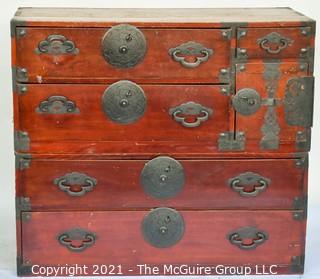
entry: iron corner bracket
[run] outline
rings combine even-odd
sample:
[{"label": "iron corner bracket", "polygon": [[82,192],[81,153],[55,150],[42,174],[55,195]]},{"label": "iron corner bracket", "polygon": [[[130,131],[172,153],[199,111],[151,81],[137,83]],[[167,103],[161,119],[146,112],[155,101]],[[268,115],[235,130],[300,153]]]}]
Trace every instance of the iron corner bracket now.
[{"label": "iron corner bracket", "polygon": [[300,210],[293,211],[293,219],[297,221],[305,221],[307,218],[307,205],[306,207]]},{"label": "iron corner bracket", "polygon": [[30,147],[30,140],[29,135],[26,131],[16,130],[14,132],[14,147],[16,151],[29,151]]},{"label": "iron corner bracket", "polygon": [[295,274],[302,274],[304,272],[305,256],[306,255],[303,255],[299,256],[294,256],[291,258],[291,262],[290,271]]},{"label": "iron corner bracket", "polygon": [[309,128],[307,128],[302,131],[298,131],[296,134],[296,149],[301,150],[309,151],[311,147],[311,129]]},{"label": "iron corner bracket", "polygon": [[[26,221],[30,220],[31,217],[31,213],[28,211],[31,211],[32,207],[31,206],[31,201],[29,197],[21,197],[17,196],[16,199],[16,216],[17,220],[21,219],[21,221]],[[22,212],[28,213],[26,214],[22,214]]]},{"label": "iron corner bracket", "polygon": [[20,26],[25,26],[26,24],[26,22],[22,20],[18,20],[17,18],[13,18],[12,20],[11,18],[10,25],[10,30],[11,38],[16,38],[16,28]]},{"label": "iron corner bracket", "polygon": [[32,274],[32,266],[31,262],[27,260],[27,261],[22,258],[21,256],[17,256],[17,275],[20,276],[31,276]]},{"label": "iron corner bracket", "polygon": [[243,132],[235,132],[237,133],[231,132],[224,132],[219,135],[218,143],[218,147],[219,151],[241,151],[245,149],[245,140],[246,142],[245,133]]},{"label": "iron corner bracket", "polygon": [[294,197],[293,202],[293,206],[294,210],[305,210],[307,209],[308,201],[308,196],[306,195],[301,195],[303,196],[298,196]]},{"label": "iron corner bracket", "polygon": [[30,166],[32,157],[31,154],[26,154],[16,153],[15,156],[15,164],[16,170],[24,170],[29,168]]},{"label": "iron corner bracket", "polygon": [[305,169],[308,168],[309,162],[308,154],[301,154],[297,153],[297,158],[295,159],[295,163],[296,167]]}]

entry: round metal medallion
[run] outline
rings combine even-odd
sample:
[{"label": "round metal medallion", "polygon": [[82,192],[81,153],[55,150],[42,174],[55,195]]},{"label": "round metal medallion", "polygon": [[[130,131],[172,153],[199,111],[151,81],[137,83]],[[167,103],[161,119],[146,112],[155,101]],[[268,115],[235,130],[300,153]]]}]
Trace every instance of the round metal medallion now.
[{"label": "round metal medallion", "polygon": [[172,246],[179,242],[183,236],[185,228],[184,220],[181,214],[175,210],[170,208],[158,208],[153,210],[147,215],[145,217],[142,223],[142,232],[145,240],[153,246],[159,248],[164,248]]},{"label": "round metal medallion", "polygon": [[146,98],[144,92],[142,88],[136,84],[130,81],[125,80],[114,83],[108,87],[105,91],[103,95],[102,100],[103,109],[106,115],[113,121],[122,124],[127,124],[132,123],[136,121],[143,116],[146,108]]},{"label": "round metal medallion", "polygon": [[164,156],[159,156],[146,163],[141,173],[141,183],[145,192],[151,196],[155,198],[162,199],[171,198],[175,196],[182,190],[185,180],[184,170],[182,165],[176,160],[170,157]]},{"label": "round metal medallion", "polygon": [[251,88],[244,88],[240,90],[239,90],[233,98],[232,101],[233,106],[235,110],[239,113],[243,115],[251,115],[253,114],[260,108],[261,104],[261,98],[258,92],[255,90]]},{"label": "round metal medallion", "polygon": [[102,40],[102,52],[104,57],[107,62],[114,66],[121,68],[127,68],[132,67],[136,65],[142,61],[146,53],[147,45],[145,37],[143,33],[137,28],[131,25],[127,24],[119,24],[109,29],[104,36]]}]

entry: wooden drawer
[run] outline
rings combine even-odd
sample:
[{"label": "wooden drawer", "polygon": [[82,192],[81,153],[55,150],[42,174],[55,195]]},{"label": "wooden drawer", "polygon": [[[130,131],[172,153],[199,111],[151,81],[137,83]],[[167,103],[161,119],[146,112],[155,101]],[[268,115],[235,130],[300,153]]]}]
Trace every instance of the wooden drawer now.
[{"label": "wooden drawer", "polygon": [[314,39],[310,25],[309,27],[281,28],[238,28],[237,33],[238,40],[237,51],[237,57],[242,58],[293,58],[297,59],[302,58],[307,58],[313,55]]},{"label": "wooden drawer", "polygon": [[[26,69],[27,73],[18,71],[17,78],[20,82],[44,83],[63,82],[83,82],[87,83],[110,82],[129,78],[137,82],[158,83],[197,83],[201,82],[210,83],[230,82],[229,73],[221,70],[230,68],[230,29],[159,29],[145,28],[139,29],[140,35],[133,29],[124,29],[118,34],[114,32],[109,38],[111,47],[102,48],[102,41],[109,28],[35,28],[17,28],[18,35],[22,31],[24,35],[19,37],[16,42],[18,51],[16,55],[16,67]],[[112,65],[104,59],[103,52],[109,52],[116,57],[111,63],[118,62],[122,65]],[[131,66],[135,61],[139,62]],[[145,47],[142,45],[145,40]],[[120,53],[123,47],[123,54]],[[131,58],[127,59],[128,54]],[[145,52],[141,50],[145,48]]]},{"label": "wooden drawer", "polygon": [[[22,261],[18,269],[28,274],[32,265],[48,266],[82,265],[122,265],[123,274],[138,274],[137,264],[148,264],[160,267],[164,264],[180,265],[178,264],[213,266],[219,264],[231,265],[235,266],[246,265],[253,267],[257,265],[277,265],[274,271],[281,273],[303,273],[303,260],[301,256],[304,250],[305,225],[304,221],[295,220],[291,211],[177,211],[163,208],[152,211],[66,212],[22,212]],[[150,232],[154,232],[154,238],[150,238]]]},{"label": "wooden drawer", "polygon": [[[20,147],[20,151],[28,148],[32,151],[34,146],[41,146],[42,151],[47,150],[51,152],[51,143],[57,143],[61,145],[76,141],[79,146],[83,146],[88,142],[92,142],[90,153],[94,152],[94,142],[113,141],[129,142],[131,146],[137,141],[166,141],[170,151],[170,143],[175,141],[192,142],[210,141],[212,146],[216,146],[220,132],[228,131],[233,122],[233,114],[230,108],[230,97],[223,93],[223,89],[229,90],[227,86],[222,87],[218,85],[143,85],[139,86],[130,82],[124,81],[125,85],[118,87],[112,92],[104,93],[108,85],[41,85],[29,84],[27,93],[19,96],[16,104],[19,114],[24,117],[17,118],[19,129],[28,133],[29,145]],[[115,88],[119,83],[109,86]],[[16,146],[18,151],[20,146]]]},{"label": "wooden drawer", "polygon": [[55,159],[31,159],[29,166],[18,172],[18,181],[17,194],[22,202],[27,199],[28,206],[35,210],[80,210],[84,208],[95,210],[118,209],[140,209],[158,206],[172,206],[182,209],[297,209],[305,207],[306,195],[307,168],[299,165],[299,159],[255,159],[221,160],[217,159],[197,160],[175,160],[169,157],[161,156],[148,161],[144,160],[87,160],[83,158],[79,160]]}]

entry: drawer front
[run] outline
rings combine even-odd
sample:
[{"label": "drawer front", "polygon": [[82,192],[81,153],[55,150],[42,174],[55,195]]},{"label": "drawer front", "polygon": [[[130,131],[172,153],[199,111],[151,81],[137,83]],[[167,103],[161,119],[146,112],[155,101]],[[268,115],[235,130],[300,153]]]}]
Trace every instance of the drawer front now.
[{"label": "drawer front", "polygon": [[230,68],[230,41],[229,36],[231,29],[138,29],[131,25],[117,25],[116,29],[97,28],[24,28],[24,36],[17,38],[17,67],[27,69],[27,74],[17,75],[18,80],[22,82],[37,82],[41,83],[64,82],[106,82],[115,81],[129,77],[137,82],[160,83],[197,83],[201,82],[212,83],[229,82],[229,73],[224,70]]},{"label": "drawer front", "polygon": [[[28,265],[53,266],[71,264],[106,264],[123,265],[123,274],[129,274],[128,269],[134,269],[133,273],[138,273],[137,264],[147,264],[158,265],[167,264],[214,265],[218,264],[235,265],[244,265],[248,263],[252,265],[278,265],[277,272],[299,272],[294,259],[302,255],[304,247],[305,222],[294,220],[292,211],[177,211],[165,208],[152,211],[76,212],[22,212],[22,227],[22,259],[28,260]],[[154,232],[154,238],[150,237],[150,232]]]},{"label": "drawer front", "polygon": [[28,133],[31,149],[35,145],[42,145],[42,150],[50,147],[50,142],[67,142],[77,141],[80,147],[87,141],[95,142],[104,141],[120,141],[124,142],[147,141],[166,141],[171,142],[176,141],[193,142],[210,141],[214,147],[221,132],[229,130],[231,119],[230,97],[223,93],[223,89],[229,88],[216,85],[140,85],[127,81],[122,81],[109,86],[103,85],[28,85],[27,93],[18,97],[18,107],[20,112],[19,129]]},{"label": "drawer front", "polygon": [[169,205],[181,209],[190,209],[194,208],[205,209],[259,209],[270,209],[274,208],[285,209],[296,209],[305,207],[305,196],[304,183],[307,175],[306,168],[299,165],[300,161],[295,159],[225,160],[177,160],[163,155],[150,160],[49,160],[31,159],[29,167],[19,172],[18,196],[29,198],[30,205],[33,210],[80,210],[84,208],[95,210],[118,209],[139,209]]},{"label": "drawer front", "polygon": [[239,28],[237,31],[238,42],[237,49],[237,57],[242,58],[297,58],[308,58],[313,55],[314,39],[312,32],[311,27],[301,27],[299,28]]},{"label": "drawer front", "polygon": [[307,64],[301,63],[285,62],[287,63],[248,63],[244,65],[237,64],[236,93],[233,99],[233,106],[237,112],[236,125],[238,130],[245,132],[247,143],[247,149],[262,150],[279,150],[280,146],[285,146],[292,151],[306,150],[310,150],[310,130],[313,120],[313,97],[314,93],[313,82],[313,77],[308,76],[307,71]]}]

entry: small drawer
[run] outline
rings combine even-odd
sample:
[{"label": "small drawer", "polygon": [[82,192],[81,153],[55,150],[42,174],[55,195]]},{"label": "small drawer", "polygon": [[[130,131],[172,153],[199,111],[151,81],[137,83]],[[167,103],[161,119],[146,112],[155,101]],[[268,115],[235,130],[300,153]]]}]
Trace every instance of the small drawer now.
[{"label": "small drawer", "polygon": [[[252,268],[254,274],[258,272],[256,265],[260,266],[259,271],[274,264],[272,271],[279,273],[302,273],[305,230],[305,221],[295,220],[293,216],[301,212],[281,211],[179,211],[168,208],[158,208],[151,211],[104,211],[92,212],[88,211],[76,212],[22,212],[22,252],[18,269],[23,273],[31,275],[31,266],[36,273],[40,266],[58,266],[85,265],[89,266],[87,275],[93,275],[93,265],[114,265],[121,268],[122,275],[140,275],[137,264],[144,264],[158,266],[160,270],[160,275],[164,273],[164,265],[176,265],[205,266],[226,265],[241,266],[246,265]],[[216,274],[215,269],[211,267],[212,275]]]},{"label": "small drawer", "polygon": [[238,28],[237,33],[238,42],[237,45],[237,57],[242,58],[297,58],[308,58],[313,52],[313,44],[314,36],[312,33],[311,27],[303,27],[297,28]]},{"label": "small drawer", "polygon": [[27,133],[29,145],[16,145],[17,149],[33,152],[33,147],[46,152],[53,142],[62,146],[75,141],[80,149],[90,143],[92,148],[88,152],[95,153],[94,147],[96,143],[107,142],[126,142],[132,147],[138,142],[148,142],[161,141],[166,142],[170,152],[170,144],[174,142],[210,142],[213,147],[218,145],[219,134],[228,130],[232,122],[232,110],[228,94],[229,86],[207,85],[139,85],[130,81],[120,81],[109,85],[69,85],[57,84],[53,85],[45,84],[40,85],[34,84],[27,85],[27,93],[19,95],[16,105],[22,117],[16,121],[19,129]]},{"label": "small drawer", "polygon": [[72,83],[76,82],[93,83],[111,82],[129,78],[137,82],[154,83],[226,83],[230,81],[229,69],[230,65],[230,39],[231,29],[163,29],[141,28],[126,24],[120,24],[109,28],[17,28],[17,32],[24,33],[16,41],[18,51],[16,54],[17,78],[19,82],[45,83],[64,82]]},{"label": "small drawer", "polygon": [[31,159],[28,166],[18,173],[19,181],[17,189],[17,195],[28,202],[33,210],[80,210],[84,208],[94,210],[125,209],[139,209],[169,205],[181,209],[190,209],[195,208],[206,209],[300,209],[306,206],[306,197],[305,184],[307,177],[307,169],[301,164],[301,159],[281,159],[195,160],[179,160],[166,156],[159,156],[149,160],[87,160],[83,158],[79,160],[55,159]]}]

